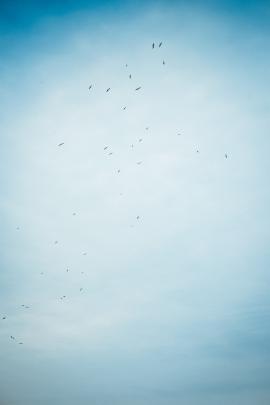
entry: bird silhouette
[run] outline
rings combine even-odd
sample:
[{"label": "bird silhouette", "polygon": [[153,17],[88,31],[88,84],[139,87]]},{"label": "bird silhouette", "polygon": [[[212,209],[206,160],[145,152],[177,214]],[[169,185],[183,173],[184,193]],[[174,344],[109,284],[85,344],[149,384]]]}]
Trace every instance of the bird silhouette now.
[{"label": "bird silhouette", "polygon": [[107,93],[112,89],[109,88],[108,87],[106,91]]},{"label": "bird silhouette", "polygon": [[162,42],[159,43],[159,49],[162,45]]},{"label": "bird silhouette", "polygon": [[92,87],[92,84],[88,87],[89,91]]},{"label": "bird silhouette", "polygon": [[132,77],[130,73],[129,75],[129,79],[133,78]]},{"label": "bird silhouette", "polygon": [[64,142],[58,144],[59,147],[65,144],[64,143]]},{"label": "bird silhouette", "polygon": [[226,153],[225,156],[226,160],[228,157],[228,155]]},{"label": "bird silhouette", "polygon": [[152,49],[154,49],[155,45],[155,43],[152,43]]},{"label": "bird silhouette", "polygon": [[137,91],[141,89],[141,85],[140,87],[138,87],[134,90]]}]

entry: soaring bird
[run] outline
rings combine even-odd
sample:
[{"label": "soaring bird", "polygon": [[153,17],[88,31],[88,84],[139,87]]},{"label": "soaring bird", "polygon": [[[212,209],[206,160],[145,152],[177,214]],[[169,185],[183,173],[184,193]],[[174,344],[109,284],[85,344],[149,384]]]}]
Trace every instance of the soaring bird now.
[{"label": "soaring bird", "polygon": [[92,87],[92,84],[88,87],[89,91]]},{"label": "soaring bird", "polygon": [[83,289],[84,288],[80,288],[80,293]]},{"label": "soaring bird", "polygon": [[108,154],[109,156],[113,154],[113,152],[111,152]]},{"label": "soaring bird", "polygon": [[121,109],[126,110],[126,106],[125,106]]},{"label": "soaring bird", "polygon": [[10,338],[14,340],[15,340],[15,337],[11,335]]},{"label": "soaring bird", "polygon": [[17,344],[22,345],[23,345],[23,342],[20,342]]},{"label": "soaring bird", "polygon": [[83,252],[83,255],[87,255],[87,253],[85,252]]},{"label": "soaring bird", "polygon": [[226,153],[225,156],[226,160],[228,157],[228,155]]},{"label": "soaring bird", "polygon": [[64,145],[64,142],[60,143],[57,145],[60,146]]},{"label": "soaring bird", "polygon": [[106,92],[108,92],[112,89],[109,88],[107,88]]},{"label": "soaring bird", "polygon": [[149,130],[149,127],[146,127],[145,130]]},{"label": "soaring bird", "polygon": [[120,169],[118,169],[117,171],[118,175],[120,173]]},{"label": "soaring bird", "polygon": [[139,142],[142,142],[143,139],[141,138],[140,137]]},{"label": "soaring bird", "polygon": [[134,90],[137,91],[141,89],[141,85],[140,87],[138,87]]},{"label": "soaring bird", "polygon": [[74,213],[71,215],[75,216],[76,214],[76,212],[72,212]]},{"label": "soaring bird", "polygon": [[140,165],[142,162],[142,161],[140,161],[136,163],[138,164],[136,165]]},{"label": "soaring bird", "polygon": [[159,49],[162,45],[162,42],[159,43]]},{"label": "soaring bird", "polygon": [[128,64],[125,64],[126,69],[128,66]]},{"label": "soaring bird", "polygon": [[139,220],[140,216],[137,216],[136,219]]},{"label": "soaring bird", "polygon": [[152,43],[152,49],[154,49],[155,45],[155,43]]},{"label": "soaring bird", "polygon": [[130,73],[129,75],[129,79],[133,78],[132,77]]},{"label": "soaring bird", "polygon": [[165,61],[163,59],[163,65],[165,65]]},{"label": "soaring bird", "polygon": [[104,150],[108,149],[108,146],[106,146],[103,148]]},{"label": "soaring bird", "polygon": [[6,316],[4,316],[3,315],[2,320],[5,320],[6,318]]}]

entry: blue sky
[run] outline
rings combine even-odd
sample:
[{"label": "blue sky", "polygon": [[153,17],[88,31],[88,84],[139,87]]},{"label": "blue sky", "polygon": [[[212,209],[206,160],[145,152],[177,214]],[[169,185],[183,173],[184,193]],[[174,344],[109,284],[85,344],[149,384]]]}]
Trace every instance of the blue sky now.
[{"label": "blue sky", "polygon": [[94,404],[141,405],[268,404],[270,399],[269,385],[269,306],[269,135],[269,7],[266,2],[28,2],[1,3],[0,76],[0,143],[1,238],[0,251],[0,405]]}]

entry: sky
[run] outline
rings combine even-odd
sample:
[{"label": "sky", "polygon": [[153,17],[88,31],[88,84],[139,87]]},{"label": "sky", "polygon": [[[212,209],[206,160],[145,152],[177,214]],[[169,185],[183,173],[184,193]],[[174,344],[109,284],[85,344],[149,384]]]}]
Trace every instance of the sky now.
[{"label": "sky", "polygon": [[270,312],[269,277],[270,195],[269,183],[270,117],[269,87],[270,79],[270,6],[265,1],[77,1],[29,1],[2,1],[0,7],[0,306],[0,405],[231,405],[268,405],[270,401]]}]

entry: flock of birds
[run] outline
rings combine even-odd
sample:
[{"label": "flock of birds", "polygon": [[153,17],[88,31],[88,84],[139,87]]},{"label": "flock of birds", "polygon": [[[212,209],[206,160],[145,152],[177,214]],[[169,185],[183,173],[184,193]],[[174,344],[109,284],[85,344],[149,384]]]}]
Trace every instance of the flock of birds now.
[{"label": "flock of birds", "polygon": [[[152,49],[155,49],[155,47],[161,48],[163,44],[162,42],[159,42],[157,46],[153,41],[152,45]],[[63,296],[59,297],[60,300],[64,300],[68,297],[64,294]],[[109,145],[103,146],[103,150],[106,151],[109,149]],[[24,304],[20,306],[26,309],[30,309],[30,307]],[[15,342],[16,338],[12,335],[10,335],[10,339]],[[89,92],[93,87],[93,84],[90,84],[88,88]],[[66,143],[62,142],[58,144],[58,147],[61,147]],[[135,88],[135,91],[139,91],[142,87],[140,86]],[[106,93],[110,93],[111,89],[110,87],[106,89]],[[1,317],[3,321],[7,319],[7,315]],[[137,215],[135,220],[139,221],[140,217],[141,216]],[[143,161],[139,161],[138,160],[137,165],[141,165]],[[228,156],[227,153],[225,153],[224,156],[227,160]],[[18,344],[23,346],[23,342],[19,341]],[[116,170],[118,174],[122,171],[119,169]],[[129,79],[132,79],[132,75],[130,73],[129,75]],[[110,151],[107,155],[111,155],[114,153]],[[83,290],[82,286],[79,290],[81,293]],[[144,140],[140,137],[139,142],[141,142]],[[54,241],[55,246],[58,242],[58,240]],[[87,255],[87,252],[83,252],[82,255]],[[148,131],[150,127],[146,127],[145,130]],[[72,215],[75,216],[77,212],[73,212]],[[122,110],[126,110],[126,106],[124,106]],[[179,137],[182,133],[176,133]],[[134,144],[131,144],[131,148],[134,148]],[[165,61],[163,60],[162,64],[165,65]],[[69,269],[67,267],[66,272],[69,272]],[[44,272],[41,272],[40,275],[44,275]],[[128,65],[128,64],[124,65],[127,69]],[[19,226],[15,229],[20,230]],[[197,148],[196,152],[199,153],[199,151]],[[81,272],[82,275],[85,272]],[[122,195],[122,193],[119,194]]]}]

